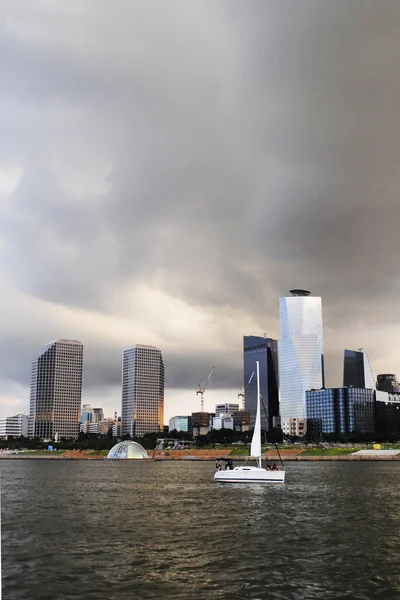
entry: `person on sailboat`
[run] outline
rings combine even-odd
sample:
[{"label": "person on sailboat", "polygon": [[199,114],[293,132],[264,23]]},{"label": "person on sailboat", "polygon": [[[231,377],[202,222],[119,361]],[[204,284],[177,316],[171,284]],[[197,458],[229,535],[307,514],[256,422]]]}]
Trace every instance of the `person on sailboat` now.
[{"label": "person on sailboat", "polygon": [[216,463],[216,470],[221,471],[221,464],[219,460],[217,460]]}]

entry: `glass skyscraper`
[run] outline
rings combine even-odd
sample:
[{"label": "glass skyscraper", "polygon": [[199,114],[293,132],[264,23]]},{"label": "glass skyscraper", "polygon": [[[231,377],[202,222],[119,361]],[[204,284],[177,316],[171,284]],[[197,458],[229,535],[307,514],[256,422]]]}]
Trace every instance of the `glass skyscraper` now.
[{"label": "glass skyscraper", "polygon": [[164,421],[164,365],[161,350],[153,346],[137,345],[123,350],[122,373],[122,400],[121,423],[121,434],[140,437],[151,432],[163,431]]},{"label": "glass skyscraper", "polygon": [[303,290],[291,290],[292,296],[280,298],[280,332],[279,355],[280,403],[281,421],[285,422],[292,418],[306,418],[306,390],[324,387],[323,336],[321,298],[310,296],[310,292]]},{"label": "glass skyscraper", "polygon": [[278,341],[270,338],[255,336],[244,336],[244,379],[245,405],[246,411],[249,411],[251,416],[250,427],[254,429],[257,405],[257,381],[255,372],[256,368],[256,361],[260,362],[260,392],[262,400],[261,407],[261,428],[264,430],[269,430],[277,424],[279,419],[279,386],[278,363]]},{"label": "glass skyscraper", "polygon": [[367,353],[360,351],[346,350],[344,352],[344,365],[343,386],[347,387],[376,389],[375,380]]}]

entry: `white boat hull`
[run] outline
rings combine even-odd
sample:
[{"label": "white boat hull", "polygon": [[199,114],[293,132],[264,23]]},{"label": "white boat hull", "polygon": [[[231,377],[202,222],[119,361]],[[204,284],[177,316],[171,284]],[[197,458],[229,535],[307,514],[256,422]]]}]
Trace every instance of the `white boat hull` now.
[{"label": "white boat hull", "polygon": [[263,468],[248,466],[250,467],[243,466],[241,467],[235,467],[233,470],[217,471],[214,476],[214,482],[223,483],[284,483],[285,479],[285,471],[277,470],[279,471],[271,471]]}]

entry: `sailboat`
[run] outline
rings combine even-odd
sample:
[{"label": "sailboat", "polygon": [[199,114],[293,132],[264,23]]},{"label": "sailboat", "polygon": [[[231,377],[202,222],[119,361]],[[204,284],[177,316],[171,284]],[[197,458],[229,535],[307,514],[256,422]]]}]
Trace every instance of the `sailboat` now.
[{"label": "sailboat", "polygon": [[256,458],[256,466],[247,466],[246,464],[236,467],[232,470],[216,471],[214,477],[214,481],[220,483],[284,483],[285,479],[285,471],[281,470],[268,470],[262,467],[261,436],[260,392],[259,361],[256,361],[257,377],[257,410],[254,431],[251,444],[250,457]]}]

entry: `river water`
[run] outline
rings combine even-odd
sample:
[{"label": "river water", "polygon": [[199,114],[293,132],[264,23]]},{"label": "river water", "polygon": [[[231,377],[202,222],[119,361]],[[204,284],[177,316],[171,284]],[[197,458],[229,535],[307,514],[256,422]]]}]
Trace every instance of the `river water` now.
[{"label": "river water", "polygon": [[2,514],[3,600],[117,600],[174,599],[178,600],[283,599],[287,600],[400,598],[400,463],[372,462],[287,463],[285,485],[213,485],[214,464],[210,462],[85,461],[3,460],[0,465],[2,484]]}]

